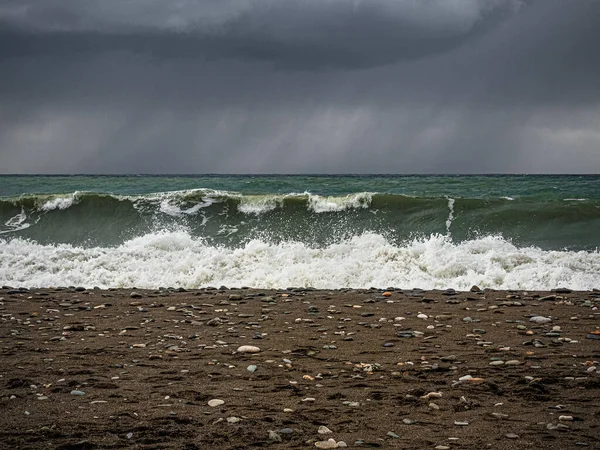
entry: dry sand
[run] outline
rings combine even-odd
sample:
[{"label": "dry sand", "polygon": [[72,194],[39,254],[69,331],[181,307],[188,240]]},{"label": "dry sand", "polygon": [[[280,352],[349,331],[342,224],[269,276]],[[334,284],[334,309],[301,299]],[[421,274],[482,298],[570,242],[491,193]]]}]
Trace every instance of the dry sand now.
[{"label": "dry sand", "polygon": [[[418,449],[541,449],[600,448],[600,334],[600,292],[531,292],[515,291],[453,292],[392,290],[387,298],[380,289],[343,291],[221,289],[178,292],[174,290],[149,291],[129,290],[36,289],[19,291],[0,289],[0,390],[1,404],[0,449],[179,449],[312,448],[334,446]],[[242,344],[260,347],[258,354],[237,352]],[[552,319],[540,324],[530,321],[532,315]],[[208,406],[210,400],[223,400],[220,406]]]}]

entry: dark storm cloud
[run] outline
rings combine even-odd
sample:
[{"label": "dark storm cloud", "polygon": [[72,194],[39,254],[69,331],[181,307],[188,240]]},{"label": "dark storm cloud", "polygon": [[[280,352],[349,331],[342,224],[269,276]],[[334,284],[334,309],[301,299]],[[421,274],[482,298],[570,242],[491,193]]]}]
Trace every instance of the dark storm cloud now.
[{"label": "dark storm cloud", "polygon": [[522,3],[517,0],[368,0],[276,0],[217,2],[210,1],[184,2],[101,0],[22,0],[0,9],[0,21],[9,32],[0,37],[0,56],[14,56],[52,54],[63,57],[83,53],[119,50],[150,55],[159,58],[202,58],[209,60],[227,58],[270,62],[277,67],[304,70],[324,68],[365,68],[446,51],[475,36],[485,33],[489,28],[516,13]]},{"label": "dark storm cloud", "polygon": [[368,2],[335,0],[226,1],[78,0],[24,0],[0,3],[0,128],[0,172],[532,172],[600,172],[600,69],[595,46],[600,40],[600,2],[548,0],[525,2],[498,0],[373,0]]}]

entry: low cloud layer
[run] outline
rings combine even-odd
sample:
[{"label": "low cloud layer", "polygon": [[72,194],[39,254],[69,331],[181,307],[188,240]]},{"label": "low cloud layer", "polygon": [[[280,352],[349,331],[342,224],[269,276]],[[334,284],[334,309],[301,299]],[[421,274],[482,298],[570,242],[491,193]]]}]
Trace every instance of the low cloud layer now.
[{"label": "low cloud layer", "polygon": [[600,91],[597,87],[600,71],[595,45],[600,41],[600,3],[592,0],[564,1],[456,0],[403,1],[290,0],[238,1],[26,0],[0,2],[0,132],[0,172],[100,172],[104,173],[219,172],[257,173],[376,172],[600,172]]}]

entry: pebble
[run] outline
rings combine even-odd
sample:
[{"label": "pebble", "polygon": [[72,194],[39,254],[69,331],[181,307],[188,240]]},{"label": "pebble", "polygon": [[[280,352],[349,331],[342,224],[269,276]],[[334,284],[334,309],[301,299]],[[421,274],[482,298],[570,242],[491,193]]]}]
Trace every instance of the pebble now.
[{"label": "pebble", "polygon": [[469,424],[469,422],[463,421],[456,421],[455,420],[454,425],[459,426],[468,426]]},{"label": "pebble", "polygon": [[420,398],[424,400],[428,400],[432,398],[440,398],[442,397],[442,393],[440,392],[429,392],[429,393],[420,397]]},{"label": "pebble", "polygon": [[228,417],[226,420],[228,423],[233,424],[240,422],[241,420],[240,418],[232,416],[233,417]]},{"label": "pebble", "polygon": [[254,373],[257,369],[258,367],[255,365],[249,365],[247,368],[248,371],[252,373]]},{"label": "pebble", "polygon": [[69,393],[72,395],[79,396],[84,396],[85,394],[85,392],[80,390],[73,390]]},{"label": "pebble", "polygon": [[215,407],[223,405],[225,403],[223,400],[219,399],[212,399],[208,401],[208,405],[211,407]]},{"label": "pebble", "polygon": [[540,316],[535,316],[530,318],[530,322],[535,322],[533,323],[542,324],[549,323],[553,320],[551,318]]},{"label": "pebble", "polygon": [[269,441],[270,440],[274,442],[282,442],[282,438],[281,437],[277,432],[270,430],[268,432]]},{"label": "pebble", "polygon": [[261,351],[259,347],[248,345],[243,345],[239,347],[238,346],[237,352],[240,353],[257,353]]},{"label": "pebble", "polygon": [[519,439],[520,437],[520,436],[514,433],[507,433],[505,436],[509,439]]},{"label": "pebble", "polygon": [[400,436],[397,434],[391,431],[387,433],[387,436],[391,437],[395,439],[400,439]]},{"label": "pebble", "polygon": [[325,426],[320,426],[318,429],[318,433],[321,434],[330,434],[333,432],[330,429]]},{"label": "pebble", "polygon": [[319,441],[315,442],[315,446],[318,448],[325,449],[333,449],[338,448],[338,443],[333,439],[331,438],[326,441]]}]

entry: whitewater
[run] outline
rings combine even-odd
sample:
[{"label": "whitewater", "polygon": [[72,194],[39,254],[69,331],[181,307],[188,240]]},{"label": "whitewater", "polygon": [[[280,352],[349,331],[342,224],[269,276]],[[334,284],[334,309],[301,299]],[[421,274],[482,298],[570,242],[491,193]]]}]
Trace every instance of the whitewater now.
[{"label": "whitewater", "polygon": [[322,289],[389,287],[468,290],[473,284],[483,288],[540,290],[564,286],[579,290],[588,290],[599,286],[600,256],[598,252],[545,251],[535,248],[518,248],[500,237],[490,236],[454,244],[448,236],[438,235],[397,246],[389,243],[382,235],[366,234],[322,248],[313,248],[297,241],[275,244],[254,240],[239,248],[229,248],[210,246],[182,231],[151,234],[135,238],[115,248],[98,247],[84,248],[65,244],[47,245],[16,239],[1,244],[0,284],[21,285],[31,287],[63,286],[156,288],[160,286],[184,287],[189,289],[213,286],[268,288],[311,287]]}]

